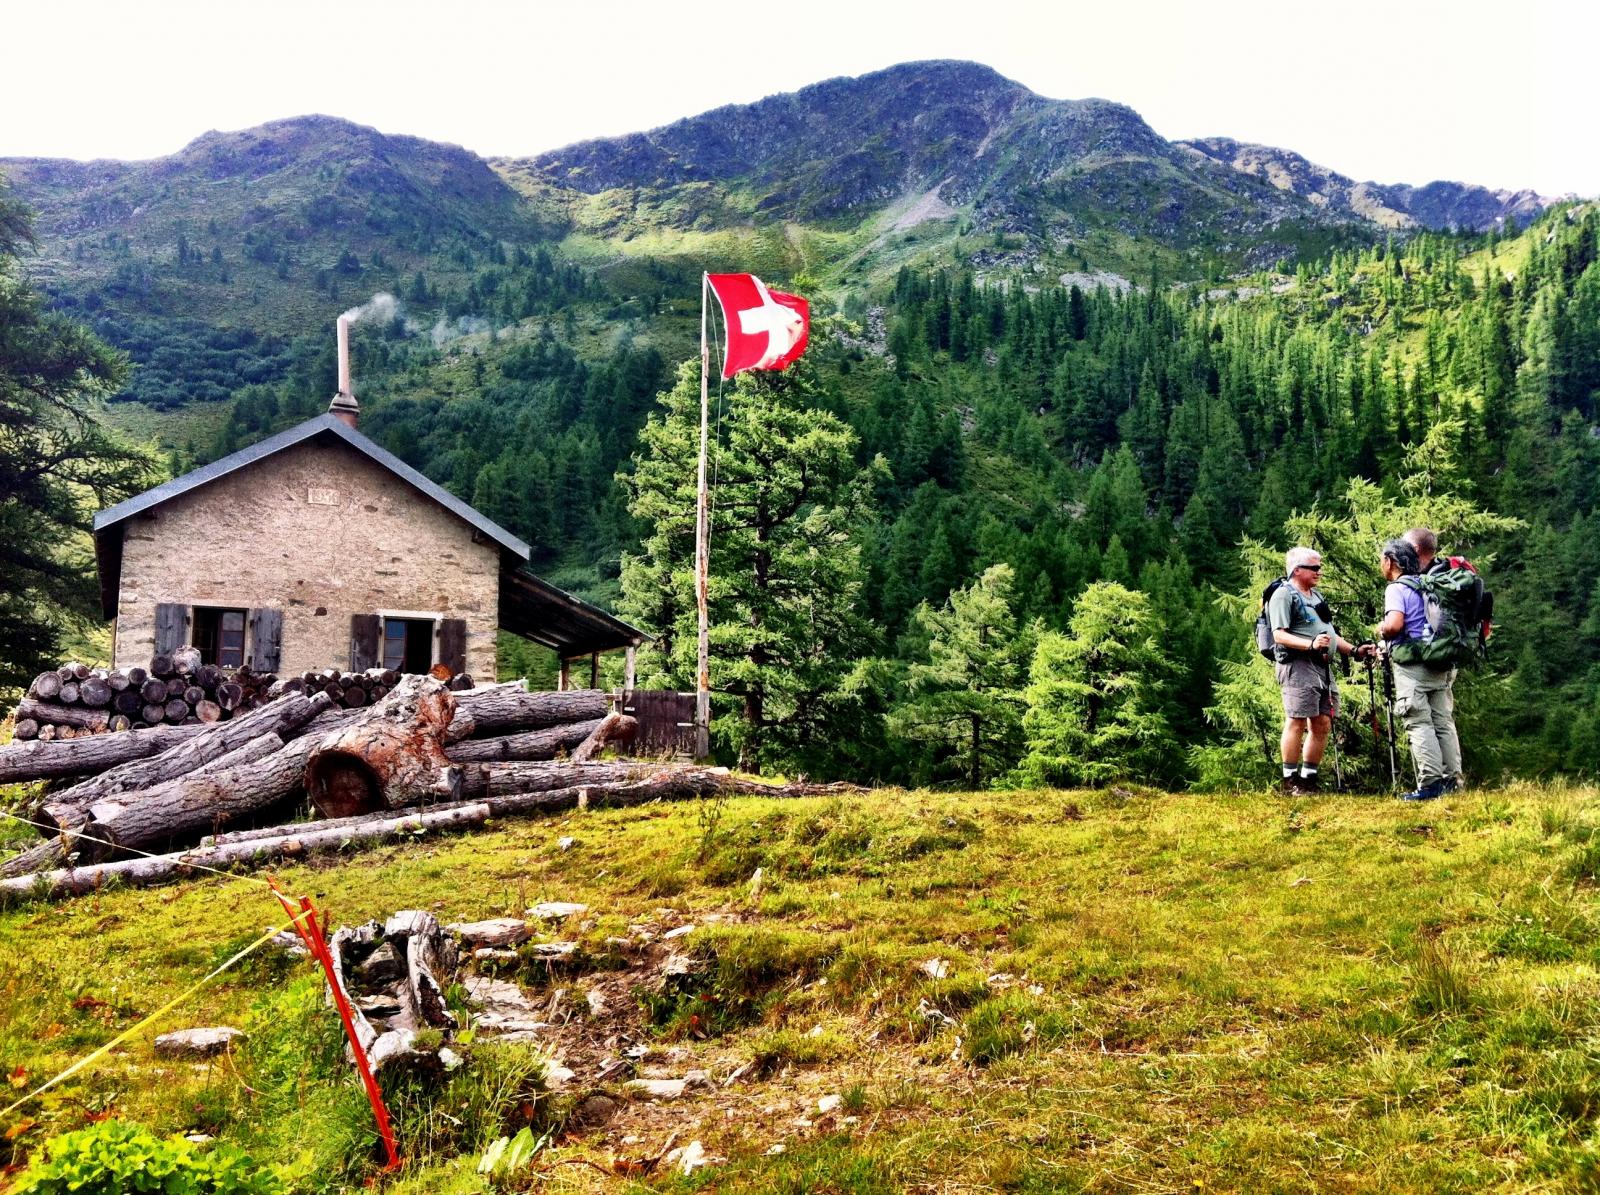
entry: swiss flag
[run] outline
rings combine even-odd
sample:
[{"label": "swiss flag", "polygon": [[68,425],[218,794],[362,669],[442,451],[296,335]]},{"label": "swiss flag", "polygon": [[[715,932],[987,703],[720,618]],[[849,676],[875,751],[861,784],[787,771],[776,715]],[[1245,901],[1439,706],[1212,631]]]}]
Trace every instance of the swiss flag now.
[{"label": "swiss flag", "polygon": [[807,346],[809,325],[809,303],[803,297],[770,290],[751,273],[707,274],[708,282],[722,309],[727,333],[727,345],[722,377],[727,378],[747,369],[783,369],[801,356]]}]

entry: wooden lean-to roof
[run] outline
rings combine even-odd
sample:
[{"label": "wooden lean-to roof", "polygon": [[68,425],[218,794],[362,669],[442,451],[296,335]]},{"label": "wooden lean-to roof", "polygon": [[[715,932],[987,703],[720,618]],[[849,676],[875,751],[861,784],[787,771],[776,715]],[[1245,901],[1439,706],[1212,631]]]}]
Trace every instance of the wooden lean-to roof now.
[{"label": "wooden lean-to roof", "polygon": [[477,535],[501,548],[500,626],[570,656],[634,645],[650,637],[640,630],[534,576],[523,567],[530,556],[530,546],[332,414],[323,414],[97,513],[93,526],[103,617],[116,617],[125,524],[130,518],[292,447],[314,441],[341,442],[378,464],[468,524]]}]

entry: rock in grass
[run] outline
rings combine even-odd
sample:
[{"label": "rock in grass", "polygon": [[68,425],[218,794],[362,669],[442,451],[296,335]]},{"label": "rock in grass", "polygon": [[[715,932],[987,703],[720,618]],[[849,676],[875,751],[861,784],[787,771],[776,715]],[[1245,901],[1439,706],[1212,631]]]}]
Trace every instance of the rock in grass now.
[{"label": "rock in grass", "polygon": [[653,1099],[677,1099],[683,1096],[689,1084],[688,1079],[631,1079],[623,1085],[625,1091]]},{"label": "rock in grass", "polygon": [[448,927],[450,931],[460,936],[464,944],[472,948],[501,948],[514,947],[528,940],[532,935],[532,929],[525,920],[502,917],[477,922],[456,924]]},{"label": "rock in grass", "polygon": [[156,1054],[161,1057],[184,1058],[203,1058],[215,1056],[230,1048],[235,1039],[246,1036],[240,1029],[229,1027],[208,1027],[175,1031],[156,1037],[154,1044]]},{"label": "rock in grass", "polygon": [[605,1124],[613,1118],[619,1108],[616,1101],[602,1094],[593,1094],[582,1100],[575,1109],[572,1118],[574,1123],[584,1126],[591,1127]]},{"label": "rock in grass", "polygon": [[528,916],[545,920],[562,920],[588,912],[589,908],[586,904],[571,902],[552,902],[540,902],[526,911]]}]

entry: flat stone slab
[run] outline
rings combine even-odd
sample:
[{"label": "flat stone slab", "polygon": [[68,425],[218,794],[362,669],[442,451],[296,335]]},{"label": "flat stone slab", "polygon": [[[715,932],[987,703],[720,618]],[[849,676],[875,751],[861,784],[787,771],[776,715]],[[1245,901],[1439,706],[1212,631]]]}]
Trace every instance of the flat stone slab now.
[{"label": "flat stone slab", "polygon": [[653,1099],[677,1099],[682,1097],[689,1085],[689,1079],[635,1079],[627,1081],[623,1086],[626,1091]]},{"label": "flat stone slab", "polygon": [[229,1049],[235,1040],[246,1036],[240,1029],[229,1027],[209,1027],[175,1031],[156,1037],[154,1044],[156,1055],[164,1057],[187,1058],[202,1058],[215,1056]]},{"label": "flat stone slab", "polygon": [[501,948],[514,947],[528,940],[532,936],[533,930],[526,921],[515,918],[503,917],[476,922],[455,924],[446,928],[460,937],[465,945],[474,948]]},{"label": "flat stone slab", "polygon": [[514,982],[482,976],[468,976],[465,981],[466,992],[471,1002],[486,1010],[503,1014],[514,1013],[530,1013],[534,1011],[533,1005]]},{"label": "flat stone slab", "polygon": [[585,904],[570,902],[542,902],[526,910],[528,916],[545,920],[562,920],[588,912],[590,907]]}]

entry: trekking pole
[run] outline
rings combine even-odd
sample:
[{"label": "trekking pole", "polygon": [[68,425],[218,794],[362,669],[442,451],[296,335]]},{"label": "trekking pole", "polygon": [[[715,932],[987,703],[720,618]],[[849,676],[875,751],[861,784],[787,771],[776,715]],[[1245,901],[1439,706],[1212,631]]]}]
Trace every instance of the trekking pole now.
[{"label": "trekking pole", "polygon": [[1384,688],[1387,730],[1387,742],[1389,765],[1391,776],[1391,791],[1397,791],[1399,787],[1399,779],[1394,722],[1395,685],[1390,654],[1386,651],[1382,653],[1384,673]]}]

